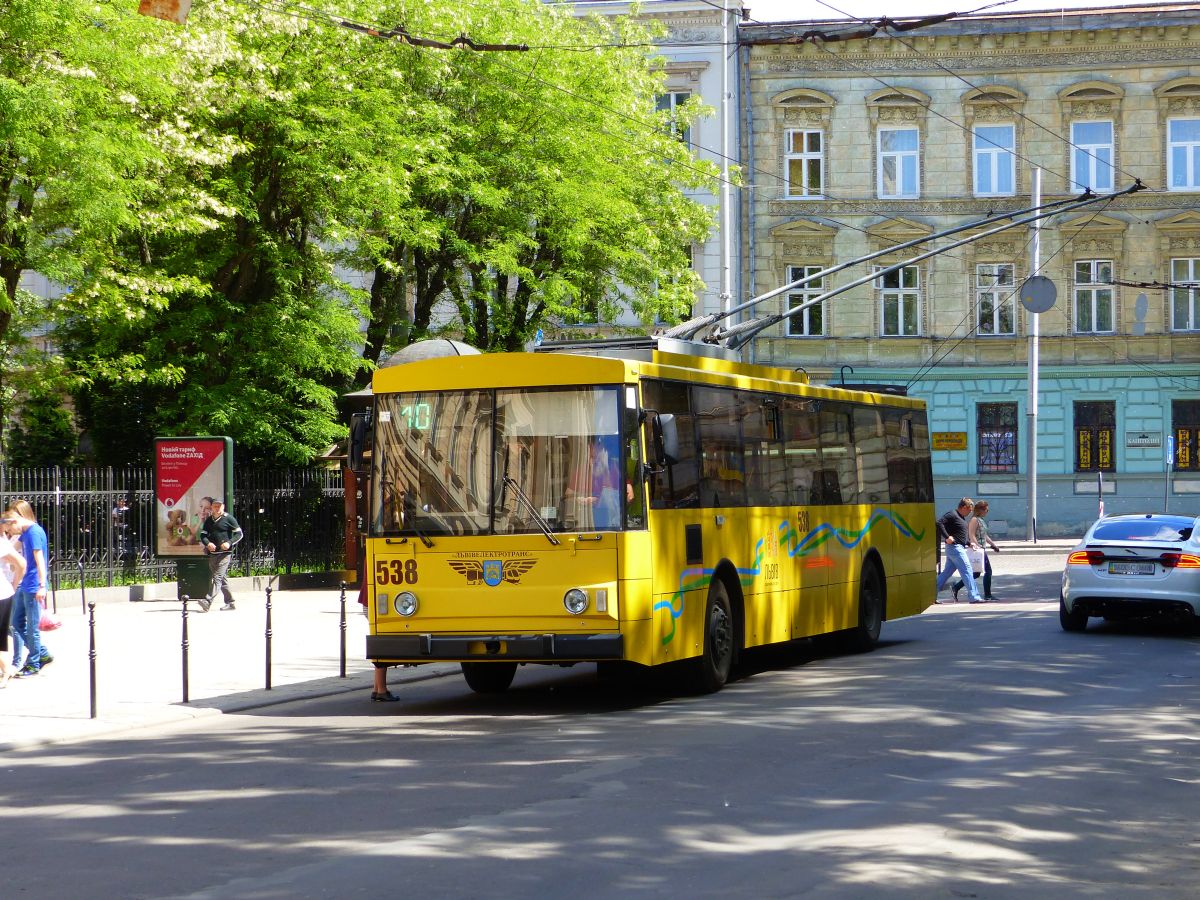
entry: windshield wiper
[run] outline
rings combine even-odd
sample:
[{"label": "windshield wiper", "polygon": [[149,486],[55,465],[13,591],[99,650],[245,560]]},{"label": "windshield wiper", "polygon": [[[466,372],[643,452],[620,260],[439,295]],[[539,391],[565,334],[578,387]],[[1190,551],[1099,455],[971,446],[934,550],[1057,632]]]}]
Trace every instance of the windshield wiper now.
[{"label": "windshield wiper", "polygon": [[514,479],[506,472],[503,477],[503,484],[512,490],[514,494],[526,507],[536,523],[551,543],[556,546],[561,543],[553,534],[549,524],[532,503]]},{"label": "windshield wiper", "polygon": [[406,495],[404,510],[405,526],[410,527],[422,542],[426,548],[432,549],[434,544],[425,532],[421,529],[417,523],[417,519],[415,502],[411,495]]}]

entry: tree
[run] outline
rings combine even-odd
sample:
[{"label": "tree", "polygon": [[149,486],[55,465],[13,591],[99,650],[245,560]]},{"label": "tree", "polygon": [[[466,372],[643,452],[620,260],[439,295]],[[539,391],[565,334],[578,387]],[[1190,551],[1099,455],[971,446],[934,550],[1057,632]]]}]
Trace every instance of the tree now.
[{"label": "tree", "polygon": [[154,433],[227,434],[238,442],[240,457],[275,463],[304,463],[345,432],[336,414],[336,385],[350,379],[360,364],[355,295],[334,275],[333,258],[323,242],[326,221],[335,221],[342,196],[343,143],[351,139],[359,124],[344,112],[342,99],[352,85],[343,43],[352,37],[338,29],[314,27],[290,18],[216,2],[193,12],[181,51],[191,79],[202,93],[192,112],[213,143],[233,148],[229,154],[194,168],[192,180],[214,202],[210,225],[202,232],[125,237],[125,260],[139,260],[140,271],[188,281],[164,309],[142,317],[78,315],[64,328],[65,344],[80,369],[90,374],[79,405],[90,416],[130,401],[131,386],[155,399],[150,415],[139,421],[139,441],[148,448]]},{"label": "tree", "polygon": [[[405,64],[404,86],[423,123],[436,126],[417,153],[393,156],[387,183],[402,186],[407,216],[360,222],[363,234],[351,259],[375,274],[367,355],[372,362],[398,324],[404,339],[419,339],[437,329],[438,305],[449,298],[454,314],[448,326],[483,349],[519,349],[547,319],[560,319],[587,309],[606,319],[623,300],[646,318],[689,310],[699,281],[690,269],[687,247],[707,234],[712,221],[706,208],[685,195],[682,188],[713,185],[716,168],[694,160],[663,118],[652,111],[663,80],[644,50],[648,34],[633,23],[602,18],[587,21],[532,0],[496,0],[492,3],[430,5],[409,30],[437,34],[468,32],[480,40],[536,45],[528,54],[448,54],[403,47],[392,52]],[[411,323],[400,299],[409,288],[415,299]],[[683,116],[700,114],[694,105]]]}]

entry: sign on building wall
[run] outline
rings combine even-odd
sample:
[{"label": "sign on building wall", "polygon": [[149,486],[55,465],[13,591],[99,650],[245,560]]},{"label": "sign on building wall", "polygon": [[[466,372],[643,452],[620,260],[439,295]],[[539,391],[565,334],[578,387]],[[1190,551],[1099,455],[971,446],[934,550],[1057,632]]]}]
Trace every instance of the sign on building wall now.
[{"label": "sign on building wall", "polygon": [[931,432],[931,449],[936,450],[959,451],[967,449],[967,432]]},{"label": "sign on building wall", "polygon": [[1126,432],[1126,447],[1160,447],[1162,444],[1162,436],[1161,432]]},{"label": "sign on building wall", "polygon": [[224,499],[228,507],[232,508],[232,488],[233,440],[227,436],[155,438],[155,551],[159,557],[202,557],[204,553],[198,535],[208,511],[206,497]]}]

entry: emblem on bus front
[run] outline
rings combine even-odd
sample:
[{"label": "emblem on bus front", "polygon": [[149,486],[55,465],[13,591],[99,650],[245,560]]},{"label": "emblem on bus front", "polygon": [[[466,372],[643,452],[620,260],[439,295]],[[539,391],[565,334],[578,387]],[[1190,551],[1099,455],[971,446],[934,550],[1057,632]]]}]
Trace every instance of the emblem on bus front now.
[{"label": "emblem on bus front", "polygon": [[493,588],[503,583],[519,584],[522,576],[536,565],[536,560],[531,558],[507,559],[455,559],[448,561],[451,568],[465,577],[468,585],[485,584]]}]

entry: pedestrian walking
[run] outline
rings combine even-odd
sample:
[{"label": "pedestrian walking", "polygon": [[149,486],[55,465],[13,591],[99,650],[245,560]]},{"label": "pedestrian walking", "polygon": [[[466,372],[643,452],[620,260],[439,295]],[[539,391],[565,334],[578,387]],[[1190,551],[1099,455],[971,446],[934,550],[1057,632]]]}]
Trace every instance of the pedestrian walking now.
[{"label": "pedestrian walking", "polygon": [[[29,677],[38,675],[42,667],[53,661],[53,657],[41,641],[40,632],[41,613],[47,596],[48,580],[48,541],[45,531],[38,523],[34,512],[27,500],[19,499],[11,502],[4,516],[13,520],[13,527],[20,536],[21,550],[26,563],[26,570],[13,598],[12,627],[14,649],[13,665],[20,668],[16,677]],[[24,650],[25,657],[23,666],[21,659]]]},{"label": "pedestrian walking", "polygon": [[[968,497],[963,497],[955,508],[945,514],[937,521],[938,536],[945,544],[945,560],[936,584],[936,592],[940,593],[955,571],[959,573],[964,584],[967,588],[970,603],[984,602],[978,591],[966,550],[973,546],[969,536],[966,518],[974,510],[974,501]],[[935,596],[935,602],[943,602]]]},{"label": "pedestrian walking", "polygon": [[23,578],[26,568],[25,558],[19,548],[19,542],[16,538],[16,518],[6,513],[0,521],[0,688],[5,688],[18,670],[15,665],[10,665],[8,660],[10,623],[12,615],[13,601],[17,587]]},{"label": "pedestrian walking", "polygon": [[235,518],[225,511],[224,501],[220,498],[205,498],[210,500],[211,510],[200,529],[200,542],[204,546],[212,579],[208,595],[200,603],[202,611],[207,612],[218,593],[224,597],[223,611],[235,610],[235,599],[228,585],[228,572],[233,558],[233,549],[243,537],[243,531]]},{"label": "pedestrian walking", "polygon": [[[982,575],[983,596],[985,600],[992,601],[997,599],[991,591],[993,571],[988,548],[998,553],[1000,549],[991,536],[986,520],[989,509],[988,501],[980,500],[975,503],[972,514],[968,521],[968,536],[973,545],[978,548],[982,562],[981,571],[972,571],[977,582]],[[956,600],[964,582],[960,580],[953,585],[953,595]]]}]

